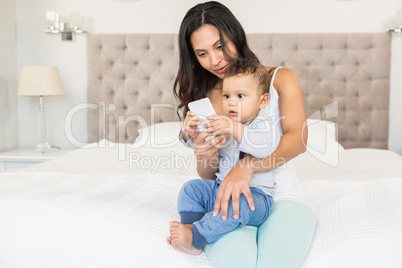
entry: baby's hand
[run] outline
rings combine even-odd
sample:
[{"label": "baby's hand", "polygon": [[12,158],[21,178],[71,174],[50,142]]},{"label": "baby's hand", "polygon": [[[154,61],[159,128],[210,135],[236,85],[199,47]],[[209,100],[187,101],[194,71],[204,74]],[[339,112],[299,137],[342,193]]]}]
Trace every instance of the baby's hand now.
[{"label": "baby's hand", "polygon": [[201,118],[194,115],[194,113],[190,111],[188,111],[186,115],[186,117],[183,123],[182,130],[185,140],[188,140],[191,136],[194,140],[196,138],[198,134],[196,131],[196,127],[200,124],[201,120]]},{"label": "baby's hand", "polygon": [[206,118],[209,120],[214,120],[210,122],[206,125],[208,126],[206,130],[208,132],[212,134],[209,134],[213,136],[224,135],[233,135],[233,134],[235,130],[235,124],[237,124],[237,122],[236,122],[229,117],[228,116],[220,115],[213,115]]}]

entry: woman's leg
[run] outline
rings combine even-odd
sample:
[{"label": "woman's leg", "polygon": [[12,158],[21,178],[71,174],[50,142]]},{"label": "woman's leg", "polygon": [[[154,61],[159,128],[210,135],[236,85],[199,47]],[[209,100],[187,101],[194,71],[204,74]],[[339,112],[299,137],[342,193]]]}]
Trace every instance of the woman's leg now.
[{"label": "woman's leg", "polygon": [[227,234],[214,243],[205,246],[204,250],[216,268],[228,268],[226,267],[236,268],[255,267],[257,255],[257,246],[256,242],[257,234],[257,227],[245,225],[247,226],[238,228]]},{"label": "woman's leg", "polygon": [[259,227],[258,234],[258,251],[257,268],[293,268],[300,267],[310,248],[314,235],[316,223],[314,212],[311,208],[299,202],[293,201],[279,201],[274,204],[271,214],[265,222]]},{"label": "woman's leg", "polygon": [[[206,253],[216,268],[225,268],[229,267],[238,268],[246,268],[250,267],[254,268],[256,264],[257,250],[257,227],[249,225],[245,225],[245,226],[237,228],[226,234],[214,243],[206,245],[204,249]],[[255,189],[251,189],[256,208],[249,219],[248,224],[259,225],[266,219],[272,208],[272,198],[267,196],[262,191]],[[249,210],[248,204],[243,195],[241,197],[243,203],[239,212]],[[228,212],[228,218],[233,217],[231,203],[230,201]]]}]

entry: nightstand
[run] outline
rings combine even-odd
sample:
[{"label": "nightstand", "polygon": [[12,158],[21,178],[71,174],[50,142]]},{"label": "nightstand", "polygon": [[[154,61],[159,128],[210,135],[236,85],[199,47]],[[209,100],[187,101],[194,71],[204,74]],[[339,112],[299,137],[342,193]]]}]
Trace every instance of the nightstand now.
[{"label": "nightstand", "polygon": [[54,159],[70,151],[71,150],[60,150],[49,153],[41,154],[43,153],[36,152],[32,149],[15,149],[11,150],[5,151],[0,152],[0,173],[17,171],[31,166],[40,163]]}]

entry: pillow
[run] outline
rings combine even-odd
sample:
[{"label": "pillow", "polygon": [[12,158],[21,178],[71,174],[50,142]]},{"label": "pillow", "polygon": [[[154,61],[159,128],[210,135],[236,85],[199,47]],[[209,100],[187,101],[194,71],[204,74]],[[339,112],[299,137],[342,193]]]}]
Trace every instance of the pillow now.
[{"label": "pillow", "polygon": [[164,122],[151,125],[142,128],[138,130],[139,135],[133,144],[135,148],[145,147],[143,148],[165,148],[178,147],[183,146],[179,139],[179,134],[182,126],[182,122],[178,121],[172,122]]},{"label": "pillow", "polygon": [[336,128],[336,124],[332,122],[324,120],[311,119],[307,119],[308,131],[308,136],[307,147],[306,152],[310,154],[319,160],[331,166],[337,166],[339,162],[339,158],[338,156],[339,152],[344,151],[344,147],[337,141]]},{"label": "pillow", "polygon": [[[178,121],[172,122],[164,122],[151,125],[139,129],[139,135],[134,143],[136,148],[143,147],[161,148],[178,147],[182,145],[179,139],[179,133],[182,126],[182,122]],[[308,133],[307,151],[311,153],[323,154],[344,151],[343,146],[337,142],[336,135],[336,127],[335,123],[329,121],[312,119],[307,119],[308,129]]]},{"label": "pillow", "polygon": [[307,119],[308,131],[308,135],[307,150],[312,150],[320,152],[320,153],[344,151],[343,146],[337,141],[336,134],[336,124],[332,122],[324,120]]}]

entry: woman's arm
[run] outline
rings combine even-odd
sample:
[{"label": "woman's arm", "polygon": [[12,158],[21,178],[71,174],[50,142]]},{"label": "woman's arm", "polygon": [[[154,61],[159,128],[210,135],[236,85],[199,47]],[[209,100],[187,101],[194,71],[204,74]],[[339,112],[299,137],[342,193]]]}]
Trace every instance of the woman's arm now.
[{"label": "woman's arm", "polygon": [[268,157],[260,159],[250,156],[245,157],[236,164],[222,182],[216,199],[214,213],[217,214],[222,210],[222,216],[227,217],[228,202],[232,197],[233,215],[239,215],[238,206],[238,197],[243,193],[247,199],[251,210],[254,205],[252,201],[244,193],[249,193],[248,189],[252,174],[255,172],[263,172],[272,170],[282,165],[306,150],[306,145],[308,136],[305,112],[303,102],[302,91],[297,76],[292,70],[285,68],[281,68],[277,72],[274,82],[274,86],[279,94],[279,108],[283,135],[276,150]]},{"label": "woman's arm", "polygon": [[308,133],[305,110],[304,109],[302,92],[299,81],[296,75],[291,69],[281,68],[277,72],[274,82],[274,85],[279,95],[279,108],[281,120],[281,124],[283,133],[278,146],[274,153],[268,157],[263,159],[244,159],[250,162],[254,172],[263,172],[272,170],[281,166],[301,153],[305,152],[308,138]]},{"label": "woman's arm", "polygon": [[219,168],[219,161],[217,157],[215,158],[208,159],[200,155],[195,152],[197,163],[197,172],[200,177],[204,180],[216,180],[216,176],[215,173],[218,172]]},{"label": "woman's arm", "polygon": [[194,140],[194,144],[195,154],[197,162],[197,172],[202,179],[207,180],[215,180],[216,176],[215,174],[219,169],[219,160],[218,149],[223,146],[226,142],[225,135],[220,135],[206,142],[205,139],[210,133],[206,131],[200,133],[192,134]]}]

